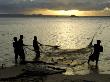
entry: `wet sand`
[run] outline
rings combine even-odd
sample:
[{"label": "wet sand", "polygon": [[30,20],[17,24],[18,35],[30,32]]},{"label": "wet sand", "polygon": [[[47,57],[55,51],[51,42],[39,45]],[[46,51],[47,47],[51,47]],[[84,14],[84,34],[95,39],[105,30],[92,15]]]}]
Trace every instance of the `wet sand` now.
[{"label": "wet sand", "polygon": [[[89,67],[90,72],[88,73],[90,74],[80,75],[65,75],[61,73],[54,74],[48,75],[33,75],[21,77],[18,78],[17,75],[18,77],[21,73],[22,75],[23,70],[25,66],[26,65],[22,65],[18,66],[14,66],[13,68],[11,67],[0,69],[0,78],[0,82],[110,82],[110,74],[100,74],[99,71],[98,67],[92,66]],[[5,79],[1,79],[2,78],[7,78]],[[9,78],[10,77],[12,78]]]},{"label": "wet sand", "polygon": [[56,75],[48,76],[46,80],[43,82],[110,82],[110,75],[108,74],[94,74],[80,75],[66,76],[59,74]]}]

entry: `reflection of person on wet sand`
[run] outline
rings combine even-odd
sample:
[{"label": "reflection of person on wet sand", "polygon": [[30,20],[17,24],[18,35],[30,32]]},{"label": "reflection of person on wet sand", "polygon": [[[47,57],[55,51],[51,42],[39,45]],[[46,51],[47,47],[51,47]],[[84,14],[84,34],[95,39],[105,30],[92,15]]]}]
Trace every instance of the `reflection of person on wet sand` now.
[{"label": "reflection of person on wet sand", "polygon": [[89,65],[90,60],[93,61],[95,60],[96,62],[96,67],[98,64],[100,52],[103,52],[103,47],[100,45],[101,41],[99,40],[97,40],[97,44],[94,44],[93,48],[94,48],[93,54],[89,56],[88,63]]}]

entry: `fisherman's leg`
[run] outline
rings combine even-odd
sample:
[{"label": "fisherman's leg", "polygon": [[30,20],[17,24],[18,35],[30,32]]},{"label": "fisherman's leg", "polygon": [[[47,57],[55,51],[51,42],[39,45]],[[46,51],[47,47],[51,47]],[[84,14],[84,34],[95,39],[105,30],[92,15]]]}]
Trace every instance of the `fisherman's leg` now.
[{"label": "fisherman's leg", "polygon": [[18,54],[17,50],[16,49],[14,50],[15,56],[15,64],[17,64]]},{"label": "fisherman's leg", "polygon": [[37,55],[37,51],[35,51],[36,56],[35,59],[37,59],[38,53]]},{"label": "fisherman's leg", "polygon": [[37,50],[35,51],[36,55],[35,59],[39,59],[40,55],[40,51]]},{"label": "fisherman's leg", "polygon": [[21,64],[25,64],[25,59],[23,55],[22,56],[20,63]]},{"label": "fisherman's leg", "polygon": [[25,55],[23,51],[22,56],[22,63],[25,63]]},{"label": "fisherman's leg", "polygon": [[22,60],[22,55],[21,48],[18,52],[18,53],[20,60],[21,62]]},{"label": "fisherman's leg", "polygon": [[20,63],[23,64],[25,63],[25,55],[23,50],[21,50],[20,55],[20,59],[21,59]]},{"label": "fisherman's leg", "polygon": [[40,58],[40,51],[38,51],[38,58]]},{"label": "fisherman's leg", "polygon": [[90,57],[92,56],[89,56],[88,63],[89,64],[91,58]]},{"label": "fisherman's leg", "polygon": [[98,60],[96,60],[96,66],[98,66]]},{"label": "fisherman's leg", "polygon": [[19,54],[15,52],[15,63],[17,64],[18,55]]},{"label": "fisherman's leg", "polygon": [[96,62],[96,66],[98,66],[99,56],[100,55],[97,55]]},{"label": "fisherman's leg", "polygon": [[38,50],[35,50],[36,56],[35,58],[37,59],[38,57]]},{"label": "fisherman's leg", "polygon": [[22,61],[22,54],[20,50],[19,54],[20,60],[20,64]]},{"label": "fisherman's leg", "polygon": [[88,60],[88,65],[90,61],[90,57]]}]

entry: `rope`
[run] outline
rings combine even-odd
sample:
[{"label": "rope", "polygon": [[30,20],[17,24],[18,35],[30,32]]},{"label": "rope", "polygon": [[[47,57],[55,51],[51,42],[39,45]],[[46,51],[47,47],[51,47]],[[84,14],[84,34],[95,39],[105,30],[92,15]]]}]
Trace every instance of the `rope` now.
[{"label": "rope", "polygon": [[[57,46],[57,48],[61,46],[55,45],[49,45],[41,44],[41,42],[39,46],[45,46],[52,47],[56,48]],[[29,46],[34,46],[32,45],[26,45]]]},{"label": "rope", "polygon": [[[38,42],[39,43],[40,53],[48,54],[49,53],[48,51],[50,50],[58,49],[60,46],[57,45],[53,45],[53,46],[52,45],[45,45],[45,44],[42,44]],[[102,34],[103,30],[105,27],[101,28],[101,25],[97,28],[96,32],[94,34],[88,46],[86,47],[91,48],[91,55],[93,53],[93,50],[92,50],[92,44],[95,37],[98,34],[98,32],[101,32]],[[34,49],[29,48],[28,46],[32,46],[32,45],[28,45],[24,47],[32,51],[36,51]],[[27,54],[27,51],[25,50],[26,54]],[[53,52],[53,51],[50,51]],[[47,47],[46,47],[47,46]],[[33,47],[32,47],[33,48]],[[46,51],[47,51],[47,52]]]}]

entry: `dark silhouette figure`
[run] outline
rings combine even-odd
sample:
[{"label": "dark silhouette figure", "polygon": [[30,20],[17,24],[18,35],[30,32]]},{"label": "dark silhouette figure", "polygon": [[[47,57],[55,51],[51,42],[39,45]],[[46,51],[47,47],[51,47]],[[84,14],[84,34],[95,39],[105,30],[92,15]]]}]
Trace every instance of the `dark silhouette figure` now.
[{"label": "dark silhouette figure", "polygon": [[89,56],[88,65],[91,59],[92,62],[93,61],[95,60],[96,62],[96,67],[98,64],[100,52],[103,52],[103,47],[100,45],[101,41],[99,40],[97,40],[97,44],[94,44],[93,48],[94,48],[93,54]]},{"label": "dark silhouette figure", "polygon": [[25,55],[23,45],[24,47],[23,40],[23,35],[20,35],[20,38],[18,42],[19,46],[19,53],[21,61],[21,63],[23,63],[24,65],[25,61]]},{"label": "dark silhouette figure", "polygon": [[19,54],[19,50],[18,52],[19,48],[18,50],[18,44],[17,37],[14,37],[13,40],[14,40],[13,44],[15,56],[15,63],[17,63],[18,56]]},{"label": "dark silhouette figure", "polygon": [[42,45],[37,41],[37,37],[35,35],[34,37],[33,44],[34,50],[36,54],[36,58],[34,58],[38,60],[40,58],[40,54],[39,45],[38,44]]}]

